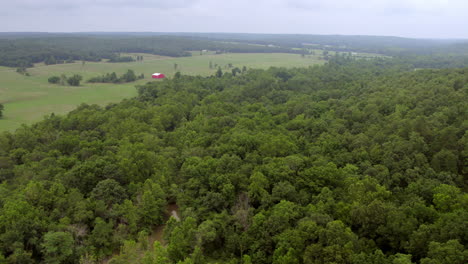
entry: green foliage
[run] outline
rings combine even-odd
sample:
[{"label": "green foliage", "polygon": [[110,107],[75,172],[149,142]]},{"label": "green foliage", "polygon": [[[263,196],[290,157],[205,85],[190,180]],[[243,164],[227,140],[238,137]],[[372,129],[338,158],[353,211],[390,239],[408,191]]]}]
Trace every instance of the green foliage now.
[{"label": "green foliage", "polygon": [[[150,262],[147,260],[146,261],[148,262],[144,262],[144,264],[148,263],[148,264],[152,263],[163,264],[170,263],[170,261],[168,257],[166,248],[162,246],[159,242],[156,241],[153,246],[153,250],[150,254],[149,252],[149,257],[150,255],[154,261]],[[149,258],[148,255],[144,257],[147,259]]]},{"label": "green foliage", "polygon": [[124,82],[132,82],[136,80],[137,78],[137,77],[134,72],[133,70],[128,70],[125,74],[121,75],[123,76],[121,77]]},{"label": "green foliage", "polygon": [[132,62],[136,60],[133,57],[129,56],[118,56],[114,55],[112,56],[111,56],[108,62],[115,63],[128,62]]},{"label": "green foliage", "polygon": [[100,200],[104,202],[108,207],[112,206],[114,204],[120,204],[126,197],[126,191],[118,182],[113,179],[107,179],[102,181],[98,182],[91,192],[90,197],[95,200]]},{"label": "green foliage", "polygon": [[44,256],[44,262],[52,264],[58,264],[68,262],[67,259],[73,254],[74,242],[73,238],[71,234],[66,232],[56,232],[50,231],[44,235],[44,241],[42,245]]},{"label": "green foliage", "polygon": [[44,60],[44,62],[47,66],[48,65],[57,64],[57,61],[54,56],[51,56],[47,58]]},{"label": "green foliage", "polygon": [[140,209],[139,208],[140,217],[143,226],[151,227],[162,223],[163,219],[162,218],[164,210],[165,210],[164,205],[166,204],[165,199],[165,194],[159,184],[153,182],[152,180],[148,179],[144,184],[142,190]]},{"label": "green foliage", "polygon": [[169,258],[173,261],[176,262],[184,259],[192,253],[195,247],[194,245],[195,239],[196,224],[196,220],[192,217],[188,217],[183,221],[174,227],[169,236],[169,244],[167,250]]},{"label": "green foliage", "polygon": [[16,72],[22,75],[29,76],[30,74],[28,72],[26,67],[20,67],[16,69]]},{"label": "green foliage", "polygon": [[4,106],[3,104],[0,104],[0,118],[4,117],[3,116]]},{"label": "green foliage", "polygon": [[76,74],[71,77],[67,78],[67,83],[71,86],[79,86],[80,84],[81,79],[82,81],[82,76]]},{"label": "green foliage", "polygon": [[463,245],[460,244],[458,240],[450,240],[445,243],[434,242],[430,242],[429,246],[428,257],[421,260],[421,264],[438,264],[447,263],[460,264],[465,263],[468,259],[468,250],[465,249]]},{"label": "green foliage", "polygon": [[138,79],[143,79],[144,75],[142,74],[138,76],[135,75],[134,71],[129,69],[126,73],[119,77],[117,76],[115,72],[109,73],[106,74],[101,76],[91,78],[86,82],[93,83],[126,83],[135,81]]},{"label": "green foliage", "polygon": [[[111,62],[134,62],[134,58],[130,56],[120,56],[120,52],[154,54],[175,57],[184,57],[191,56],[190,50],[222,50],[226,52],[245,53],[301,53],[289,47],[270,47],[263,45],[251,45],[247,43],[220,42],[209,38],[195,38],[184,36],[159,36],[155,35],[141,36],[136,36],[132,34],[109,34],[90,36],[85,36],[81,34],[56,34],[50,36],[39,33],[32,38],[22,33],[5,38],[0,38],[0,65],[12,67],[32,67],[34,63],[43,62],[47,65],[68,62],[76,60],[87,61],[100,61],[107,58]],[[137,61],[143,61],[143,56],[137,57]]]},{"label": "green foliage", "polygon": [[140,253],[140,249],[138,244],[135,241],[132,240],[128,241],[124,241],[120,251],[119,255],[112,258],[108,263],[111,264],[123,264],[136,263],[136,261],[139,257],[138,254]]},{"label": "green foliage", "polygon": [[391,263],[394,264],[412,264],[413,262],[411,260],[411,255],[403,254],[397,253],[399,254],[395,254]]},{"label": "green foliage", "polygon": [[60,77],[56,76],[53,76],[48,78],[48,82],[52,84],[56,84],[60,83]]},{"label": "green foliage", "polygon": [[95,253],[95,255],[99,257],[103,257],[111,254],[114,242],[112,237],[113,231],[113,222],[107,222],[99,217],[96,217],[93,230],[89,238],[90,245]]},{"label": "green foliage", "polygon": [[223,76],[223,73],[220,67],[218,67],[218,71],[217,69],[215,76],[219,78]]},{"label": "green foliage", "polygon": [[[301,69],[249,70],[241,74],[206,77],[180,76],[138,87],[139,97],[104,107],[83,104],[65,116],[51,116],[32,126],[23,126],[15,132],[0,134],[0,260],[12,263],[90,263],[106,258],[120,248],[120,255],[112,257],[111,263],[330,263],[466,263],[467,228],[466,159],[467,143],[466,86],[454,88],[454,81],[466,78],[468,69],[401,71],[381,60],[360,61],[332,56],[328,65]],[[170,217],[173,208],[180,208],[180,216]]]}]

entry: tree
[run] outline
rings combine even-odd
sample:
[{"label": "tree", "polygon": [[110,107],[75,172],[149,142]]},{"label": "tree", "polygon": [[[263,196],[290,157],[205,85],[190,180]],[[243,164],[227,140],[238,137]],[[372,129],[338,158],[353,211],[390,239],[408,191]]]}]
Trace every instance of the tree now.
[{"label": "tree", "polygon": [[411,260],[411,255],[398,253],[393,256],[392,264],[412,264],[413,262]]},{"label": "tree", "polygon": [[136,80],[137,78],[137,77],[134,72],[133,70],[129,69],[128,69],[126,73],[120,78],[123,82],[132,82]]},{"label": "tree", "polygon": [[241,70],[237,67],[236,67],[232,69],[232,75],[235,76],[238,74],[236,73],[241,73]]},{"label": "tree", "polygon": [[176,63],[174,63],[174,69],[176,72],[178,68],[178,64]]},{"label": "tree", "polygon": [[82,76],[76,74],[72,76],[67,79],[67,83],[71,86],[79,86],[80,84],[81,79],[82,81]]},{"label": "tree", "polygon": [[214,241],[217,237],[216,223],[210,220],[208,220],[203,222],[198,226],[197,233],[196,238],[197,236],[197,244],[203,248],[204,247],[208,244]]},{"label": "tree", "polygon": [[289,183],[288,181],[287,181],[276,183],[272,190],[272,200],[276,202],[283,200],[293,201],[293,202],[297,200],[296,198],[298,194],[294,186]]},{"label": "tree", "polygon": [[159,241],[155,241],[153,245],[152,250],[146,252],[145,255],[142,260],[142,264],[167,264],[171,263],[168,257],[168,255],[166,247],[162,246],[160,242]]},{"label": "tree", "polygon": [[51,264],[55,264],[66,263],[68,258],[73,254],[74,243],[73,238],[71,234],[67,232],[58,232],[50,231],[44,235],[44,241],[41,245],[43,249],[44,259],[46,263]]},{"label": "tree", "polygon": [[459,90],[464,87],[464,85],[465,81],[462,79],[459,79],[455,80],[455,81],[453,85],[454,90],[458,91]]},{"label": "tree", "polygon": [[29,76],[29,72],[28,74],[27,69],[26,67],[21,67],[17,68],[16,72],[23,75],[28,76]]},{"label": "tree", "polygon": [[278,248],[274,253],[273,259],[273,263],[276,264],[297,264],[301,263],[298,258],[298,253],[295,249],[291,248],[290,248],[286,250],[282,248]]},{"label": "tree", "polygon": [[96,252],[98,257],[102,257],[108,255],[112,252],[113,238],[113,223],[111,222],[108,223],[104,220],[99,217],[98,216],[95,220],[94,228],[89,238],[89,240],[94,248]]},{"label": "tree", "polygon": [[192,254],[191,255],[191,262],[194,264],[203,264],[207,262],[204,260],[204,256],[202,251],[200,247],[198,246],[196,246]]},{"label": "tree", "polygon": [[118,80],[117,76],[115,72],[112,72],[110,75],[110,81],[113,82],[117,82]]},{"label": "tree", "polygon": [[153,182],[153,181],[149,179],[145,181],[142,192],[141,201],[139,205],[140,209],[139,209],[141,221],[143,226],[147,227],[151,227],[158,224],[161,224],[163,220],[163,216],[165,208],[165,194],[159,184]]},{"label": "tree", "polygon": [[52,84],[58,84],[60,81],[60,77],[56,76],[53,76],[48,78],[48,82]]},{"label": "tree", "polygon": [[374,252],[370,253],[360,252],[362,253],[353,255],[351,263],[356,264],[390,264],[390,262],[387,258],[382,252],[381,250],[375,250]]},{"label": "tree", "polygon": [[46,65],[50,65],[58,63],[57,62],[54,56],[51,56],[47,58],[44,62]]},{"label": "tree", "polygon": [[118,204],[122,202],[126,197],[125,189],[116,181],[113,179],[105,179],[107,180],[100,181],[92,191],[90,197],[95,200],[100,200],[104,202],[108,207],[112,206],[114,204]]},{"label": "tree", "polygon": [[2,104],[0,104],[0,118],[4,117],[3,116],[4,105]]},{"label": "tree", "polygon": [[188,217],[181,222],[178,223],[178,224],[171,232],[169,236],[169,244],[167,250],[169,256],[172,261],[176,262],[182,260],[190,254],[192,253],[195,247],[196,223],[195,219],[191,217]]},{"label": "tree", "polygon": [[434,155],[431,164],[434,169],[439,172],[440,171],[445,171],[449,172],[456,173],[458,169],[457,166],[458,159],[457,156],[450,151],[445,149],[444,149]]},{"label": "tree", "polygon": [[250,184],[248,188],[248,193],[251,200],[254,205],[258,205],[265,201],[265,200],[269,199],[269,193],[265,190],[269,187],[269,183],[267,178],[260,172],[255,172],[250,178]]},{"label": "tree", "polygon": [[60,79],[60,85],[65,85],[67,81],[67,78],[65,74],[61,74]]},{"label": "tree", "polygon": [[460,264],[468,262],[468,250],[464,249],[463,245],[457,240],[450,240],[445,243],[430,242],[429,247],[428,258],[421,259],[421,264],[445,264],[443,263]]},{"label": "tree", "polygon": [[[45,228],[46,222],[41,217],[41,210],[25,201],[12,199],[4,204],[0,214],[0,238],[2,251],[9,254],[13,253],[14,258],[23,258],[27,259],[30,253],[23,250],[27,248],[29,250],[33,249],[35,250],[39,250],[40,230]],[[14,263],[24,263],[22,262],[11,262]]]},{"label": "tree", "polygon": [[466,202],[467,197],[465,195],[465,201],[461,198],[464,197],[461,193],[460,189],[454,186],[445,184],[441,184],[441,185],[436,187],[434,190],[433,202],[435,206],[439,211],[444,212],[452,211],[457,209],[462,208],[462,204]]},{"label": "tree", "polygon": [[32,264],[37,263],[33,260],[32,256],[32,252],[24,250],[23,248],[17,248],[12,254],[8,256],[7,261],[3,262],[1,262],[2,264],[6,263],[23,264]]},{"label": "tree", "polygon": [[122,223],[122,227],[126,229],[131,233],[133,234],[137,233],[138,229],[138,224],[140,220],[140,215],[139,208],[134,205],[130,200],[126,199],[123,203],[119,204],[116,205],[114,209],[116,214],[120,217],[118,218],[118,222]]},{"label": "tree", "polygon": [[218,69],[215,75],[215,76],[219,78],[223,76],[223,71],[222,73],[221,67],[218,67]]}]

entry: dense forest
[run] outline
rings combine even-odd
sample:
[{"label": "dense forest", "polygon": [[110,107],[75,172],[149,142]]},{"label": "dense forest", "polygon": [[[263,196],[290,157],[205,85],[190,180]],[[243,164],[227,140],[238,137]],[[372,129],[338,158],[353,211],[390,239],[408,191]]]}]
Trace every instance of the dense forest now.
[{"label": "dense forest", "polygon": [[[468,69],[431,69],[410,71],[389,60],[356,60],[337,56],[323,66],[289,69],[250,70],[233,76],[230,72],[210,77],[194,77],[177,74],[174,78],[139,86],[137,97],[104,107],[83,104],[65,116],[50,115],[41,122],[0,136],[0,263],[97,263],[121,249],[109,264],[134,263],[351,263],[398,264],[413,263],[430,264],[449,263],[462,264],[468,261],[468,197],[467,193],[468,157]],[[165,229],[166,245],[148,245],[147,236],[164,221],[166,205],[174,203],[180,207],[181,221],[170,217]]]}]

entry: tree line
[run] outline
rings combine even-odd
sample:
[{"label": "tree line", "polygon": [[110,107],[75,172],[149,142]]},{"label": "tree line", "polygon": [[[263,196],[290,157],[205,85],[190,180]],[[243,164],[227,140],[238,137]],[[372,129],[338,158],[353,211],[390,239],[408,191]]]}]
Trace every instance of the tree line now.
[{"label": "tree line", "polygon": [[32,67],[34,63],[43,62],[48,65],[53,64],[70,63],[76,61],[100,61],[106,58],[112,62],[128,62],[135,59],[126,56],[120,58],[119,53],[144,53],[175,57],[191,56],[190,51],[199,50],[209,50],[214,51],[218,54],[229,52],[236,53],[280,53],[309,54],[310,48],[328,50],[340,52],[362,52],[382,54],[397,58],[406,64],[411,64],[413,68],[443,68],[468,67],[468,45],[466,41],[455,40],[447,41],[370,36],[339,36],[260,34],[205,34],[201,33],[187,34],[150,35],[114,34],[43,34],[39,33],[32,35],[12,34],[8,37],[2,38],[0,33],[0,65],[12,67]]},{"label": "tree line", "polygon": [[303,48],[328,49],[341,52],[357,52],[376,53],[391,56],[418,55],[424,55],[447,54],[445,55],[461,54],[468,55],[468,40],[447,39],[443,40],[429,39],[419,39],[388,36],[371,36],[349,35],[323,35],[301,34],[266,34],[244,33],[182,33],[179,35],[193,38],[223,41],[233,41],[268,46],[273,46],[297,48]]},{"label": "tree line", "polygon": [[137,76],[134,71],[129,69],[126,73],[122,74],[122,76],[118,76],[115,72],[110,73],[106,73],[105,75],[94,77],[87,80],[87,82],[92,83],[124,83],[131,82],[135,81],[139,79],[144,79],[144,75],[143,73]]},{"label": "tree line", "polygon": [[99,35],[95,36],[66,34],[66,35],[57,34],[52,36],[38,34],[38,36],[30,37],[24,37],[18,36],[4,39],[0,38],[0,65],[11,67],[32,67],[34,63],[44,62],[49,65],[50,64],[66,63],[76,61],[100,61],[107,58],[113,62],[134,61],[126,57],[117,56],[118,53],[144,53],[175,57],[191,56],[190,51],[204,49],[223,52],[239,52],[243,53],[262,52],[276,52],[299,53],[291,48],[269,47],[256,46],[243,43],[232,43],[217,41],[196,39],[176,36],[142,36],[136,37],[124,35],[115,36]]},{"label": "tree line", "polygon": [[65,85],[67,84],[71,86],[79,86],[81,81],[83,78],[81,75],[75,74],[70,77],[68,77],[64,74],[63,73],[60,77],[58,76],[52,76],[48,78],[48,82],[52,84],[56,84]]}]

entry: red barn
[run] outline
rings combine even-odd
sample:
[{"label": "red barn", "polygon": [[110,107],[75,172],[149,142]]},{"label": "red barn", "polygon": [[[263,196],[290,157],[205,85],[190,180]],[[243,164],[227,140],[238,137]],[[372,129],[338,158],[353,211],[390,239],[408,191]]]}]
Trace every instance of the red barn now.
[{"label": "red barn", "polygon": [[161,73],[154,73],[153,75],[152,73],[152,78],[159,79],[165,78],[165,75]]}]

